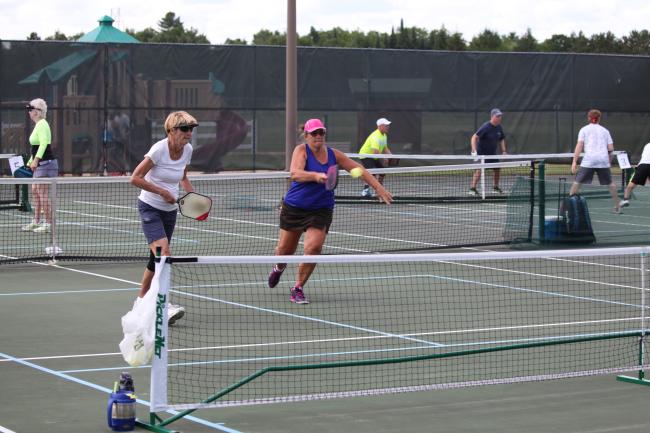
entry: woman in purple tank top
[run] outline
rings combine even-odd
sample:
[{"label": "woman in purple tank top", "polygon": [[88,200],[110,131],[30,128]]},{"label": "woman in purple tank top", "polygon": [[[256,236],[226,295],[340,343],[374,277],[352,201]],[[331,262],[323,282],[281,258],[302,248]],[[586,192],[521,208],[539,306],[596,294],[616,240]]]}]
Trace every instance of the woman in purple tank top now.
[{"label": "woman in purple tank top", "polygon": [[[320,119],[309,119],[304,126],[305,143],[297,146],[294,150],[291,161],[290,174],[292,183],[283,201],[280,216],[280,231],[278,243],[275,251],[275,255],[293,255],[297,248],[301,237],[304,232],[304,255],[317,255],[321,253],[332,218],[334,206],[334,192],[325,188],[328,168],[334,164],[347,171],[357,168],[363,171],[360,179],[373,187],[377,193],[377,197],[386,204],[390,204],[393,196],[364,168],[336,149],[328,148],[325,143],[326,129]],[[310,303],[303,293],[303,287],[315,268],[315,263],[299,263],[295,284],[291,289],[290,301],[297,304],[305,304]],[[281,263],[274,266],[268,277],[268,285],[272,288],[278,284],[286,265]]]}]

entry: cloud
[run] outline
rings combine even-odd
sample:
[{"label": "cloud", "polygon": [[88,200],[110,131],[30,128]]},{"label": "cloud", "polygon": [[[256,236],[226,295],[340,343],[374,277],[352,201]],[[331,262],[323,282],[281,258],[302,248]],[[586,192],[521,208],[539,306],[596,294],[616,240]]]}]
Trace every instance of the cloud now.
[{"label": "cloud", "polygon": [[[351,30],[390,32],[391,28],[398,28],[402,19],[407,27],[415,26],[431,30],[444,27],[453,32],[461,32],[467,41],[487,28],[502,34],[513,32],[523,34],[529,27],[537,40],[543,40],[554,34],[566,34],[581,31],[588,35],[610,31],[620,37],[632,31],[646,28],[646,17],[650,15],[650,1],[626,0],[625,5],[607,0],[541,0],[535,1],[497,0],[489,2],[477,2],[473,0],[455,0],[451,2],[437,2],[390,0],[297,0],[297,33],[306,34],[312,26],[319,30],[328,30],[335,27]],[[115,1],[106,5],[75,0],[61,0],[43,3],[0,0],[3,13],[0,17],[0,38],[24,40],[31,32],[36,32],[42,37],[53,35],[56,29],[68,35],[89,31],[97,26],[97,20],[104,15],[112,15],[118,28],[129,28],[139,31],[148,27],[157,28],[158,22],[169,10],[176,13],[187,28],[191,27],[206,35],[213,44],[221,44],[228,38],[244,38],[250,43],[253,35],[262,29],[284,32],[286,28],[287,1],[282,0],[187,0],[181,3],[169,0]]]}]

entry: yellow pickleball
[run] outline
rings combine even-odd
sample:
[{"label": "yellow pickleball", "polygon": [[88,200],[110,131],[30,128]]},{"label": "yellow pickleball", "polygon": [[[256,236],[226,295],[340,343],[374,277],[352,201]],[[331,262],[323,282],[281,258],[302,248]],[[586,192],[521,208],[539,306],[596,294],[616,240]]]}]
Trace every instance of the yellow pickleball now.
[{"label": "yellow pickleball", "polygon": [[350,171],[350,175],[352,178],[356,178],[360,177],[363,173],[363,171],[360,167],[356,167],[351,170]]}]

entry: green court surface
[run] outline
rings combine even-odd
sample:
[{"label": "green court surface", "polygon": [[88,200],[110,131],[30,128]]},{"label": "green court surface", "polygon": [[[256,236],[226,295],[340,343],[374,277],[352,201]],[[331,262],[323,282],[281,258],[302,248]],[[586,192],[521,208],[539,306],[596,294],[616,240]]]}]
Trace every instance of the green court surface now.
[{"label": "green court surface", "polygon": [[[110,431],[106,423],[106,407],[110,390],[122,371],[128,371],[133,375],[138,399],[138,417],[148,417],[149,386],[149,367],[131,368],[123,361],[117,346],[122,337],[120,317],[132,307],[143,265],[90,264],[68,263],[60,267],[27,263],[3,266],[0,294],[0,376],[2,383],[0,395],[0,432],[94,433]],[[650,388],[617,381],[614,375],[587,378],[421,392],[385,396],[199,410],[170,426],[183,432],[457,432],[562,432],[568,433],[650,432]]]}]

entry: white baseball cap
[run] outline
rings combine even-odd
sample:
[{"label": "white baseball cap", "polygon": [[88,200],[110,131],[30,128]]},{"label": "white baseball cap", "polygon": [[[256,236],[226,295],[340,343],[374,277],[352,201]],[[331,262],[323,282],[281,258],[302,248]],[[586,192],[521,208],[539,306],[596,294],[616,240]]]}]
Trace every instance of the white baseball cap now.
[{"label": "white baseball cap", "polygon": [[386,125],[390,125],[392,122],[385,118],[381,118],[376,121],[377,126]]}]

